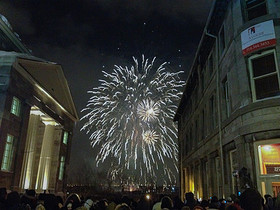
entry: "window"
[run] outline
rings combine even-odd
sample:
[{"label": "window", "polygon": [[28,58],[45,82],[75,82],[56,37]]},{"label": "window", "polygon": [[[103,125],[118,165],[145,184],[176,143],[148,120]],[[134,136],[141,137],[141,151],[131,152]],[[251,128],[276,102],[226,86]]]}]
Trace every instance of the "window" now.
[{"label": "window", "polygon": [[196,118],[195,125],[195,146],[197,146],[199,139],[199,133],[198,122],[199,116],[197,120]]},{"label": "window", "polygon": [[205,68],[204,68],[201,73],[201,93],[203,93],[205,84],[204,85],[205,81],[204,74],[205,76],[204,71],[205,73]]},{"label": "window", "polygon": [[192,126],[190,129],[190,135],[189,133],[190,139],[189,138],[190,145],[189,143],[190,147],[190,152],[193,148],[193,137]]},{"label": "window", "polygon": [[185,155],[189,154],[188,153],[188,149],[189,145],[188,147],[189,137],[187,133],[185,140],[184,147],[185,145]]},{"label": "window", "polygon": [[251,56],[249,59],[249,65],[251,80],[252,92],[254,101],[257,100],[274,97],[280,95],[279,78],[279,71],[277,67],[275,52],[274,50],[270,50],[258,55]]},{"label": "window", "polygon": [[229,90],[227,76],[223,81],[223,88],[225,103],[226,116],[229,117],[230,111],[230,105]]},{"label": "window", "polygon": [[247,15],[247,20],[251,20],[253,19],[267,14],[266,0],[246,0],[246,6],[245,4]]},{"label": "window", "polygon": [[210,110],[211,116],[210,114],[211,120],[211,127],[213,130],[216,126],[216,122],[215,109],[215,99],[214,94],[210,99]]},{"label": "window", "polygon": [[203,124],[204,123],[203,129],[204,131],[203,130],[204,136],[205,138],[207,135],[207,121],[208,123],[207,119],[208,121],[206,113],[206,109],[205,107],[203,112],[204,114]]},{"label": "window", "polygon": [[205,131],[204,128],[205,130],[204,126],[205,122],[204,124],[205,115],[205,111],[203,110],[202,109],[201,122],[201,130],[200,128],[201,132],[202,141],[205,137]]},{"label": "window", "polygon": [[213,57],[213,53],[211,53],[211,55],[209,56],[208,65],[209,75],[211,78],[212,72],[213,74],[214,64]]},{"label": "window", "polygon": [[219,33],[219,42],[220,56],[222,54],[225,48],[225,38],[224,27],[223,25]]},{"label": "window", "polygon": [[65,156],[61,156],[60,163],[59,176],[59,180],[63,180],[64,172],[65,160]]},{"label": "window", "polygon": [[21,102],[20,101],[17,97],[13,97],[11,108],[11,111],[10,112],[15,115],[18,116],[20,115]]},{"label": "window", "polygon": [[1,170],[6,171],[11,171],[12,163],[13,159],[14,149],[15,140],[14,136],[8,134],[7,137],[4,151],[3,156],[1,168]]},{"label": "window", "polygon": [[68,140],[68,137],[69,135],[67,131],[65,131],[63,137],[63,144],[67,144]]}]

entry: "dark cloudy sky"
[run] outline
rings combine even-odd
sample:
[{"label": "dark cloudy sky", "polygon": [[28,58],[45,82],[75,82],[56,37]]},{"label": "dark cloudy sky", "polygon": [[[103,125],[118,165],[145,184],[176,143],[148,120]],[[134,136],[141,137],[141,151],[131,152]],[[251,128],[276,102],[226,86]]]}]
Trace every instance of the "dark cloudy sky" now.
[{"label": "dark cloudy sky", "polygon": [[[211,5],[213,0],[0,0],[0,11],[10,22],[15,32],[19,34],[23,42],[32,50],[34,55],[63,65],[64,72],[69,84],[78,113],[85,107],[89,96],[86,92],[98,84],[98,80],[102,77],[102,70],[110,71],[115,64],[124,65],[132,63],[132,56],[140,57],[142,53],[148,58],[156,57],[163,62],[170,62],[170,67],[174,70],[183,70],[188,71],[201,36]],[[82,160],[87,162],[93,158],[95,151],[90,148],[90,143],[86,135],[79,132],[82,123],[78,123],[74,132],[71,160],[71,168],[75,170]]]}]

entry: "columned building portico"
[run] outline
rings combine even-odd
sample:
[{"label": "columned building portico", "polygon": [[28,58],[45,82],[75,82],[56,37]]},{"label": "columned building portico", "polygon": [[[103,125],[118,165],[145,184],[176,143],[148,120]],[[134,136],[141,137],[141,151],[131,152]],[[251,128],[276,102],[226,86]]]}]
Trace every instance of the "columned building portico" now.
[{"label": "columned building portico", "polygon": [[0,118],[0,186],[5,187],[9,190],[14,190],[22,192],[27,189],[34,189],[39,193],[45,190],[53,192],[66,191],[67,177],[65,173],[69,165],[71,142],[75,124],[78,120],[78,117],[71,93],[61,65],[33,56],[30,50],[24,46],[11,28],[6,19],[0,14],[0,29],[1,35],[0,40],[1,44],[0,49]]},{"label": "columned building portico", "polygon": [[27,140],[25,148],[23,166],[22,164],[21,185],[21,189],[36,189],[37,192],[41,192],[45,190],[55,190],[56,186],[56,181],[55,176],[58,172],[59,166],[59,156],[60,146],[59,142],[63,141],[62,140],[63,132],[62,126],[53,119],[42,112],[38,108],[34,106],[31,109],[28,127]]}]

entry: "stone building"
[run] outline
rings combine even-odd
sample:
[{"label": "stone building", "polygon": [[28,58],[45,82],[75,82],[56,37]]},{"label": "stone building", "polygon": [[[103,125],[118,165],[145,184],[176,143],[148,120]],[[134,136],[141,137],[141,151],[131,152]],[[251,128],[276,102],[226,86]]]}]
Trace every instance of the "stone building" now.
[{"label": "stone building", "polygon": [[21,192],[25,189],[34,189],[38,192],[45,190],[52,192],[64,191],[67,177],[67,169],[69,161],[72,135],[74,125],[78,117],[66,79],[64,76],[61,65],[40,59],[31,55],[30,51],[22,44],[18,37],[12,30],[5,17],[0,15],[0,167],[0,186],[12,190],[17,190]]},{"label": "stone building", "polygon": [[280,78],[280,1],[260,0],[256,1],[248,0],[214,0],[213,4],[191,68],[188,76],[186,86],[174,119],[178,124],[179,151],[180,185],[182,199],[185,192],[193,192],[197,198],[208,198],[215,195],[220,198],[239,193],[247,187],[255,187],[263,194],[270,194],[275,197],[280,191]]}]

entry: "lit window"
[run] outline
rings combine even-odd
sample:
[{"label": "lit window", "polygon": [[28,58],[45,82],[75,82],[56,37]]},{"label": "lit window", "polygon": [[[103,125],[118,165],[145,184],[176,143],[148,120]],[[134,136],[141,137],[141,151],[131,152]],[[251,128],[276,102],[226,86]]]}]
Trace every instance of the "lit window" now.
[{"label": "lit window", "polygon": [[59,176],[59,180],[63,180],[64,171],[65,161],[65,157],[63,156],[61,156],[60,163]]},{"label": "lit window", "polygon": [[67,131],[65,131],[63,137],[63,143],[66,144],[67,144],[68,140],[68,137],[69,135]]},{"label": "lit window", "polygon": [[248,20],[252,20],[253,19],[267,14],[266,0],[246,0],[246,4],[247,18]]},{"label": "lit window", "polygon": [[14,147],[14,143],[15,139],[14,136],[8,134],[7,137],[4,151],[2,161],[1,170],[6,171],[11,171],[11,168],[13,159]]},{"label": "lit window", "polygon": [[11,108],[11,113],[17,116],[21,115],[20,114],[20,111],[21,103],[19,99],[17,97],[13,97]]},{"label": "lit window", "polygon": [[253,97],[254,102],[256,100],[278,96],[280,95],[280,93],[279,78],[275,54],[275,50],[270,50],[259,55],[255,55],[249,58],[249,62],[251,81]]}]

